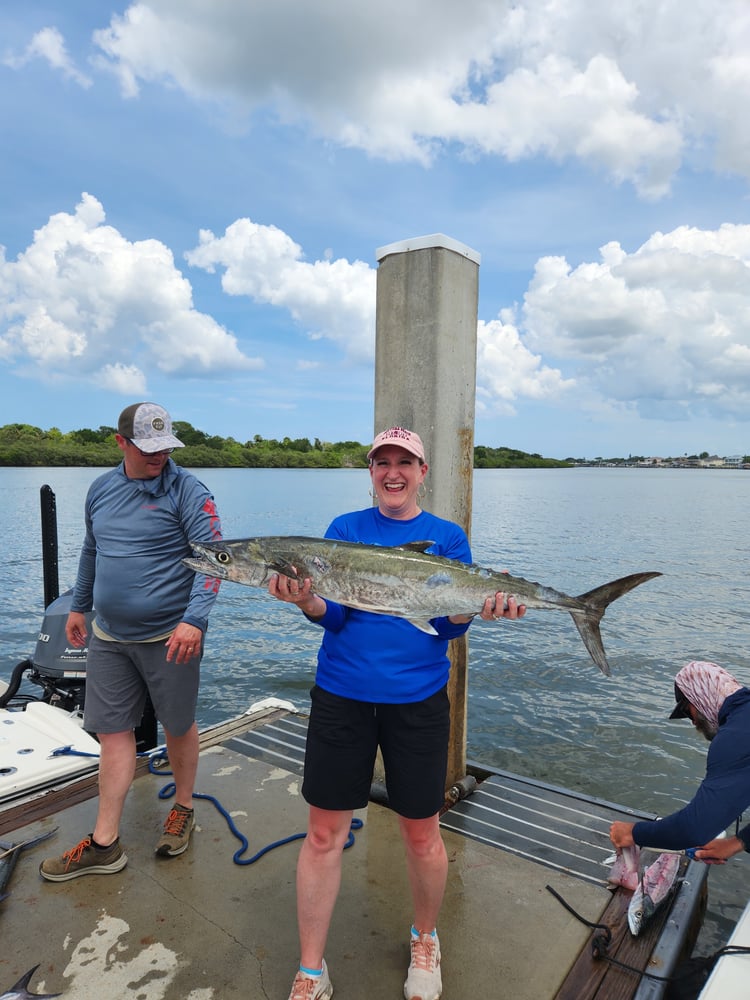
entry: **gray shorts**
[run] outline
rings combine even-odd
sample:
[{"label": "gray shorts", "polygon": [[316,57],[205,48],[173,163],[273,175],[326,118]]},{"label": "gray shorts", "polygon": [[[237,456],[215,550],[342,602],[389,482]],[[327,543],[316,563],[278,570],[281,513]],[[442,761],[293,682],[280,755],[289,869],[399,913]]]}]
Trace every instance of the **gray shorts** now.
[{"label": "gray shorts", "polygon": [[185,735],[195,720],[200,673],[200,656],[182,664],[166,661],[166,641],[131,643],[102,640],[92,633],[90,637],[86,667],[86,686],[84,708],[84,728],[92,733],[113,734],[136,729],[141,721],[148,692],[157,718],[168,733],[177,737]]}]

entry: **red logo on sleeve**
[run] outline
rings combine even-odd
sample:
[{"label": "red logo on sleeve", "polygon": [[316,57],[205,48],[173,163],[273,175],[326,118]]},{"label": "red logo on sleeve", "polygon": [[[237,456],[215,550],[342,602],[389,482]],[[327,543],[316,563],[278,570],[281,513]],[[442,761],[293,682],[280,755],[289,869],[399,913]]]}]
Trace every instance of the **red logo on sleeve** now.
[{"label": "red logo on sleeve", "polygon": [[210,521],[210,527],[211,533],[214,538],[221,539],[221,531],[220,520],[214,500],[210,498],[207,498],[203,506],[202,510],[209,515]]}]

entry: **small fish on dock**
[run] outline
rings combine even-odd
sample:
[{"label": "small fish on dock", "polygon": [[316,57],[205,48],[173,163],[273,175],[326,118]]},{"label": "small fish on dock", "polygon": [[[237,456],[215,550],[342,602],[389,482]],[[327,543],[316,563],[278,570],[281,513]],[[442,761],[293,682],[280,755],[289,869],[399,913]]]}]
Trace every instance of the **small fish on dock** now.
[{"label": "small fish on dock", "polygon": [[631,899],[627,913],[628,925],[633,936],[637,936],[657,911],[670,897],[677,883],[677,878],[683,854],[663,851],[652,864],[645,868]]},{"label": "small fish on dock", "polygon": [[662,574],[655,572],[636,573],[608,583],[575,597],[538,583],[488,568],[427,553],[432,541],[416,541],[396,548],[304,536],[264,536],[211,543],[190,542],[196,556],[181,561],[194,571],[247,586],[264,587],[275,573],[299,580],[311,579],[313,592],[325,599],[363,611],[403,618],[427,634],[437,634],[429,619],[453,615],[478,615],[487,597],[493,599],[496,592],[503,592],[528,608],[568,611],[591,657],[605,676],[611,674],[598,626],[608,605],[641,584]]},{"label": "small fish on dock", "polygon": [[38,1000],[51,1000],[62,995],[61,993],[47,994],[33,993],[29,992],[27,988],[32,977],[40,965],[37,965],[24,974],[10,989],[0,994],[0,1000],[33,1000],[34,997]]}]

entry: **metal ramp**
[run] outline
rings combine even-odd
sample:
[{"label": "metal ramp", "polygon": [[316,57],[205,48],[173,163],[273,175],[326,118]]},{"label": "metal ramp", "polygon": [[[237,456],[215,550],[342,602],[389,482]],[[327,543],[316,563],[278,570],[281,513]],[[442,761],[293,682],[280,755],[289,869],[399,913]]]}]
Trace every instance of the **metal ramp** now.
[{"label": "metal ramp", "polygon": [[[562,788],[505,772],[492,772],[470,796],[454,805],[440,818],[442,827],[549,867],[601,885],[608,875],[604,860],[614,852],[607,833],[610,823],[616,819],[652,819],[653,814],[635,812],[613,804],[574,793]],[[234,751],[302,775],[308,718],[304,716],[289,714],[225,741],[225,745]]]},{"label": "metal ramp", "polygon": [[470,796],[456,804],[441,817],[441,826],[556,870],[601,885],[606,879],[609,868],[603,863],[614,851],[608,835],[609,826],[616,818],[631,821],[656,818],[652,814],[635,812],[605,801],[577,794],[563,788],[504,772],[492,772]]},{"label": "metal ramp", "polygon": [[308,718],[290,714],[240,735],[235,736],[224,742],[225,746],[248,757],[256,758],[272,766],[280,767],[302,776]]}]

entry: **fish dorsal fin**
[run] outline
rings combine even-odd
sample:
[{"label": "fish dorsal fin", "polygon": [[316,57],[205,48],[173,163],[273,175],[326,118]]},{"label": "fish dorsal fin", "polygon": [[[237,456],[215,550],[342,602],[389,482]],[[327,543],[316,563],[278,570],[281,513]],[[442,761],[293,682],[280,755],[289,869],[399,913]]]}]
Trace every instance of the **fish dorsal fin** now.
[{"label": "fish dorsal fin", "polygon": [[434,540],[422,540],[416,541],[409,542],[397,547],[403,549],[411,551],[422,552],[422,553],[435,544]]}]

